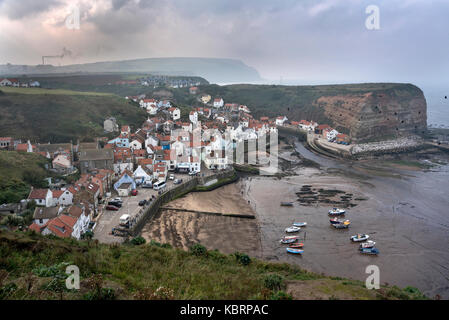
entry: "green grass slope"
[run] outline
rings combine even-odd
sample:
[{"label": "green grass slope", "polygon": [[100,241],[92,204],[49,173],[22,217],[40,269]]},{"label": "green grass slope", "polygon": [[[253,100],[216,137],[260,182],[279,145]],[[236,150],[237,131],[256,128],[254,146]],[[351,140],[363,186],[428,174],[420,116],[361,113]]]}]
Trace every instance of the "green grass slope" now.
[{"label": "green grass slope", "polygon": [[37,154],[31,153],[11,151],[0,151],[0,204],[4,203],[17,202],[27,197],[29,193],[31,185],[38,187],[43,187],[44,183],[43,179],[49,175],[45,168],[45,164],[49,163],[49,160],[42,156]]},{"label": "green grass slope", "polygon": [[114,116],[120,124],[128,124],[134,128],[139,127],[146,117],[146,112],[122,98],[112,94],[74,91],[63,89],[19,88],[2,88],[3,95],[0,95],[0,136],[10,136],[27,140],[45,142],[68,142],[72,139],[75,143],[77,138],[84,139],[103,135],[103,122],[107,116]]},{"label": "green grass slope", "polygon": [[[197,244],[189,251],[173,249],[169,246],[155,243],[137,245],[140,241],[132,241],[128,244],[120,245],[106,245],[93,241],[77,241],[73,239],[61,239],[30,233],[0,231],[0,298],[5,299],[243,299],[288,299],[293,297],[288,294],[289,287],[294,293],[295,285],[302,286],[307,285],[308,292],[335,299],[424,299],[418,290],[413,288],[400,289],[395,287],[383,287],[379,290],[367,290],[362,282],[327,277],[305,271],[296,266],[286,264],[270,263],[252,259],[243,254],[225,255],[217,251],[209,251]],[[79,292],[65,289],[65,267],[72,264],[79,266],[81,283]]]}]

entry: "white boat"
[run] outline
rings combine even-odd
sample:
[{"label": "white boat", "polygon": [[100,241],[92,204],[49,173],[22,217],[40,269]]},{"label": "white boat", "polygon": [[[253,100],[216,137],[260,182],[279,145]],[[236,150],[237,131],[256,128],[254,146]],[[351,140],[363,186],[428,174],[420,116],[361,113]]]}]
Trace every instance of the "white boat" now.
[{"label": "white boat", "polygon": [[352,237],[350,239],[354,242],[361,242],[367,240],[369,237],[369,235],[365,234],[356,234],[358,235],[350,236]]},{"label": "white boat", "polygon": [[307,222],[294,222],[292,225],[296,227],[303,227],[307,226]]},{"label": "white boat", "polygon": [[330,215],[341,215],[345,214],[345,210],[337,208],[334,208],[328,211],[329,216]]},{"label": "white boat", "polygon": [[375,246],[376,242],[371,240],[369,240],[365,242],[360,244],[360,248],[362,249],[363,248],[373,248]]},{"label": "white boat", "polygon": [[299,227],[291,226],[293,227],[289,227],[285,229],[285,232],[289,233],[293,233],[301,231],[300,230],[300,228]]}]

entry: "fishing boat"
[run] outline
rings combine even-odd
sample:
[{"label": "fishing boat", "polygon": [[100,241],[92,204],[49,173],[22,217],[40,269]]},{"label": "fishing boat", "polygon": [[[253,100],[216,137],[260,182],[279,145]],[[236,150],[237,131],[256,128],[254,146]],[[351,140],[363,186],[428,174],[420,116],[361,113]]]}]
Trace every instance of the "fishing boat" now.
[{"label": "fishing boat", "polygon": [[350,239],[354,242],[361,242],[367,240],[369,237],[369,235],[365,234],[358,234],[356,235],[352,235]]},{"label": "fishing boat", "polygon": [[294,222],[292,225],[296,227],[303,227],[307,226],[307,222]]},{"label": "fishing boat", "polygon": [[360,251],[361,253],[366,254],[375,255],[379,254],[379,250],[377,248],[373,247],[374,248],[361,248]]},{"label": "fishing boat", "polygon": [[332,218],[329,220],[331,224],[337,224],[346,222],[350,222],[350,220],[337,219],[339,218],[335,217],[333,217],[335,218]]},{"label": "fishing boat", "polygon": [[301,249],[287,247],[286,250],[288,253],[297,254],[301,254],[305,251]]},{"label": "fishing boat", "polygon": [[279,241],[283,244],[291,244],[296,242],[297,240],[298,242],[298,238],[297,237],[293,238],[284,238],[286,237],[283,238]]},{"label": "fishing boat", "polygon": [[368,240],[368,241],[361,243],[360,246],[361,250],[363,248],[373,248],[375,246],[376,242],[371,240]]},{"label": "fishing boat", "polygon": [[289,227],[285,229],[285,232],[289,233],[293,233],[301,231],[300,230],[300,228],[299,227],[291,226],[293,227]]},{"label": "fishing boat", "polygon": [[346,221],[339,223],[332,224],[333,227],[337,229],[344,229],[349,228],[350,223],[351,224],[349,220],[346,220]]},{"label": "fishing boat", "polygon": [[293,206],[293,202],[281,202],[281,206]]},{"label": "fishing boat", "polygon": [[305,245],[302,243],[293,243],[288,246],[291,248],[301,248]]},{"label": "fishing boat", "polygon": [[334,208],[328,211],[328,214],[331,215],[343,215],[345,214],[345,210],[337,208],[334,207]]}]

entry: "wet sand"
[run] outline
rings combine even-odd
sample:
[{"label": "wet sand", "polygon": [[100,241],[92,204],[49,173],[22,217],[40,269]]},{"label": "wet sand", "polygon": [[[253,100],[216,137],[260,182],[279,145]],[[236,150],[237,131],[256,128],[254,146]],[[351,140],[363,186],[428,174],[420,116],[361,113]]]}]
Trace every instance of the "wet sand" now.
[{"label": "wet sand", "polygon": [[[381,283],[388,283],[402,287],[411,286],[417,287],[431,298],[438,294],[445,299],[449,298],[449,227],[448,201],[449,177],[449,166],[443,166],[427,172],[407,171],[395,172],[390,175],[366,176],[366,170],[357,170],[353,165],[313,155],[313,160],[321,162],[323,169],[303,168],[296,168],[296,175],[280,179],[257,176],[247,178],[242,184],[245,196],[249,200],[257,214],[261,230],[262,251],[264,259],[298,264],[306,269],[328,275],[352,278],[362,280],[366,280],[365,268],[372,264],[379,266]],[[367,199],[355,207],[347,210],[346,219],[350,219],[352,223],[349,229],[337,230],[330,226],[328,212],[330,208],[322,205],[310,206],[302,206],[298,203],[296,194],[304,184],[332,189],[339,189]],[[285,234],[283,230],[294,221],[305,221],[309,224],[299,234],[305,244],[303,256],[294,256],[286,254],[284,245],[279,244],[279,239]],[[376,247],[380,250],[379,256],[365,256],[358,253],[358,245],[350,242],[349,237],[357,233],[368,233],[377,243]],[[280,201],[294,201],[294,207],[280,207]],[[333,175],[329,169],[336,169]],[[365,175],[362,180],[358,174]]]},{"label": "wet sand", "polygon": [[[256,219],[249,219],[208,215],[197,213],[168,210],[161,210],[155,218],[146,225],[142,231],[142,236],[148,241],[153,240],[163,243],[169,243],[175,247],[187,250],[193,244],[200,243],[212,250],[217,249],[221,252],[229,254],[239,251],[254,257],[261,257],[259,229]],[[170,207],[210,212],[231,213],[242,213],[254,215],[254,211],[242,197],[239,184],[235,183],[209,192],[190,193],[169,203]]]}]

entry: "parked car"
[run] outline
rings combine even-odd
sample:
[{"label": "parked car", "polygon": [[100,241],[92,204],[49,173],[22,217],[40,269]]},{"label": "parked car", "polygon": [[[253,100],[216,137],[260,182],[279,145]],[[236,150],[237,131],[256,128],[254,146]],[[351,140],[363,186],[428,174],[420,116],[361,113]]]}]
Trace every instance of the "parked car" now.
[{"label": "parked car", "polygon": [[178,184],[182,183],[182,179],[175,179],[174,182],[174,184]]},{"label": "parked car", "polygon": [[143,184],[142,183],[142,188],[152,188],[153,187],[151,182],[147,182]]},{"label": "parked car", "polygon": [[136,189],[134,189],[131,191],[131,195],[133,196],[137,196],[138,192]]},{"label": "parked car", "polygon": [[119,208],[122,207],[122,203],[121,202],[113,201],[109,201],[108,204],[109,205],[115,206]]},{"label": "parked car", "polygon": [[106,208],[106,210],[117,211],[119,210],[119,208],[113,205],[107,205]]},{"label": "parked car", "polygon": [[170,180],[174,180],[175,179],[174,174],[170,174],[169,177]]},{"label": "parked car", "polygon": [[119,197],[117,197],[113,199],[110,201],[118,202],[122,203],[123,202],[121,198]]},{"label": "parked car", "polygon": [[120,217],[120,225],[123,226],[128,226],[129,224],[130,219],[130,215],[126,214],[125,214]]},{"label": "parked car", "polygon": [[147,200],[142,200],[140,201],[139,201],[138,205],[141,206],[143,206],[147,204]]},{"label": "parked car", "polygon": [[190,171],[189,174],[190,176],[194,176],[198,174],[198,171]]}]

